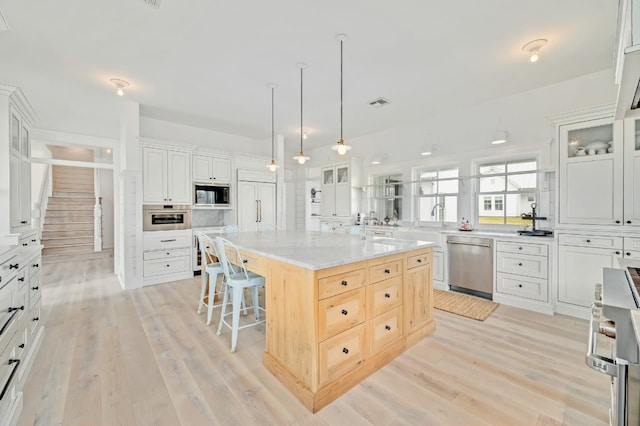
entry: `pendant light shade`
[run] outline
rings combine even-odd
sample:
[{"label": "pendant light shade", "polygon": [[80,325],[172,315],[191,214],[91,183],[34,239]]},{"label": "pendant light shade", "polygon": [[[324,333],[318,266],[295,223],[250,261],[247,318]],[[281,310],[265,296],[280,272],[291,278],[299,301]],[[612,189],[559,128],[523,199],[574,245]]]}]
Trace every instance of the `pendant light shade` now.
[{"label": "pendant light shade", "polygon": [[303,70],[307,65],[303,63],[299,63],[295,65],[300,68],[300,150],[299,154],[293,157],[294,160],[298,161],[299,164],[303,164],[311,158],[305,156],[303,149],[304,130],[303,123]]},{"label": "pendant light shade", "polygon": [[279,166],[275,161],[275,148],[274,125],[274,95],[275,89],[277,85],[272,83],[267,86],[271,89],[271,149],[272,147],[271,163],[267,165],[267,166],[271,172],[275,172]]},{"label": "pendant light shade", "polygon": [[340,42],[340,140],[336,144],[332,146],[332,150],[337,151],[338,155],[343,155],[352,148],[344,143],[343,134],[343,44],[349,37],[345,34],[340,34],[336,36],[336,40]]}]

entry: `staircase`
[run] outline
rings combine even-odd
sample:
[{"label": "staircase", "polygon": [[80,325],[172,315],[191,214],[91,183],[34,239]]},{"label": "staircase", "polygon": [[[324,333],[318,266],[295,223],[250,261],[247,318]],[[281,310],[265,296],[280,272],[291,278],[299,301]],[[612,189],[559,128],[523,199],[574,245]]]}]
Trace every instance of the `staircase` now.
[{"label": "staircase", "polygon": [[94,252],[94,207],[95,203],[94,186],[94,174],[93,169],[76,167],[60,166],[52,166],[52,196],[49,197],[42,230],[43,260],[50,262],[57,262],[108,257],[111,253],[103,251]]}]

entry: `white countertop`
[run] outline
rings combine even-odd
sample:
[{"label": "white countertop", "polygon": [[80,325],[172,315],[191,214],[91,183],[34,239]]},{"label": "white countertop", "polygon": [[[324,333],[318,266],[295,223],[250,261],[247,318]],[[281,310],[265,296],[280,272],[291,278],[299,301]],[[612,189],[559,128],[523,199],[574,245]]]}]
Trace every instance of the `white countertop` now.
[{"label": "white countertop", "polygon": [[[360,236],[347,234],[295,231],[266,231],[264,232],[244,232],[224,234],[223,236],[235,244],[241,249],[269,258],[311,270],[318,270],[409,251],[420,248],[433,246],[434,242],[414,240],[405,240],[381,237],[368,237],[363,241]],[[219,234],[211,234],[213,238]]]},{"label": "white countertop", "polygon": [[534,236],[520,235],[515,231],[495,231],[475,229],[471,231],[462,231],[455,228],[427,227],[399,226],[382,226],[376,225],[374,226],[367,226],[367,229],[389,231],[393,233],[403,234],[408,232],[412,232],[418,234],[427,234],[454,235],[463,235],[484,237],[516,239],[520,241],[535,242],[539,242],[548,244],[554,241],[554,236]]}]

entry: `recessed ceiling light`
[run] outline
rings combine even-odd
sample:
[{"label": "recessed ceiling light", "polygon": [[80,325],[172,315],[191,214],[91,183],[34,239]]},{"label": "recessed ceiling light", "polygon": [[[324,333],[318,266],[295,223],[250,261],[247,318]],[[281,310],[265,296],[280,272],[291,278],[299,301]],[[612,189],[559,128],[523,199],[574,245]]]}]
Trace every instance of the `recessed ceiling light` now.
[{"label": "recessed ceiling light", "polygon": [[525,44],[522,48],[522,50],[530,55],[529,62],[537,62],[539,58],[539,49],[547,43],[547,39],[537,39]]},{"label": "recessed ceiling light", "polygon": [[124,94],[124,88],[128,87],[130,85],[127,81],[119,79],[114,78],[110,79],[113,85],[117,88],[116,92],[119,96],[123,96]]}]

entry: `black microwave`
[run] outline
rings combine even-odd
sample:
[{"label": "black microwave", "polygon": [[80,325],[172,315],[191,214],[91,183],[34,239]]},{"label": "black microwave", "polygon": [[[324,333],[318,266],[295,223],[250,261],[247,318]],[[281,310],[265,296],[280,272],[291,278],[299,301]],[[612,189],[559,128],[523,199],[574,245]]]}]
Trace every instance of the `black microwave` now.
[{"label": "black microwave", "polygon": [[230,207],[230,184],[195,183],[194,186],[194,205],[200,206],[223,207]]}]

